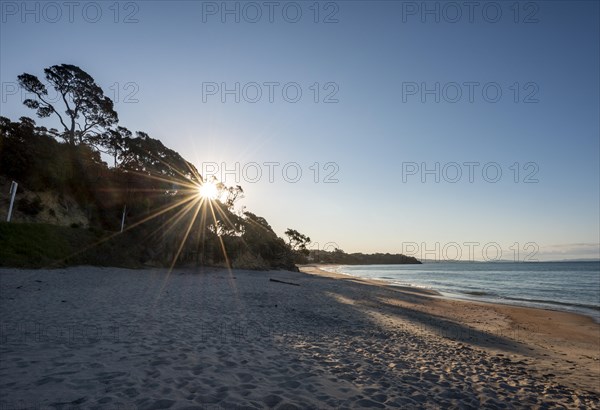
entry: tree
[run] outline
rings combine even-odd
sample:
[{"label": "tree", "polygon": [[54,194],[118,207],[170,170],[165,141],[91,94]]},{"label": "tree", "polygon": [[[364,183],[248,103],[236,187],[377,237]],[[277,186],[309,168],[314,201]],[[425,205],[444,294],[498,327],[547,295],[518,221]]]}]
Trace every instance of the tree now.
[{"label": "tree", "polygon": [[256,215],[251,212],[247,211],[244,214],[244,231],[242,238],[244,244],[252,255],[259,255],[266,260],[270,262],[272,268],[283,267],[287,269],[295,269],[293,259],[294,256],[289,247],[282,238],[278,237],[265,218]]},{"label": "tree", "polygon": [[152,176],[163,178],[163,181],[169,180],[175,185],[177,181],[186,182],[192,181],[197,182],[201,182],[201,177],[195,166],[186,160],[177,152],[163,145],[160,140],[152,138],[147,134],[138,130],[136,138],[124,136],[120,139],[119,148],[120,152],[119,157],[121,161],[120,166],[121,170],[131,171]]},{"label": "tree", "polygon": [[239,185],[233,187],[223,187],[226,194],[224,199],[224,203],[228,209],[232,209],[234,206],[236,201],[244,197],[244,192],[241,186]]},{"label": "tree", "polygon": [[124,127],[118,126],[118,127],[109,129],[100,135],[90,140],[95,145],[106,148],[103,152],[112,156],[114,160],[114,166],[116,169],[119,156],[125,148],[124,144],[125,138],[132,138],[132,132]]},{"label": "tree", "polygon": [[[6,118],[0,116],[0,170],[0,174],[14,179],[23,184],[28,189],[36,191],[53,190],[58,192],[73,191],[83,192],[88,191],[91,180],[98,175],[104,166],[98,153],[85,144],[74,147],[59,142],[43,127],[37,127],[34,120],[26,117],[21,117],[19,122],[12,122]],[[78,164],[76,169],[72,161],[75,157]],[[68,154],[73,153],[73,157]]]},{"label": "tree", "polygon": [[118,114],[114,111],[112,100],[104,95],[103,91],[89,74],[76,66],[67,64],[60,64],[44,69],[45,77],[48,82],[56,91],[64,108],[55,107],[49,99],[47,87],[36,76],[26,73],[18,76],[20,86],[27,91],[35,95],[35,99],[26,99],[23,103],[29,108],[36,110],[38,117],[45,118],[55,114],[63,127],[63,132],[58,135],[72,146],[87,142],[92,142],[112,126],[118,122]]},{"label": "tree", "polygon": [[307,256],[310,253],[306,246],[312,241],[308,236],[304,235],[293,229],[288,228],[285,232],[285,235],[288,236],[289,244],[292,250],[300,254]]}]

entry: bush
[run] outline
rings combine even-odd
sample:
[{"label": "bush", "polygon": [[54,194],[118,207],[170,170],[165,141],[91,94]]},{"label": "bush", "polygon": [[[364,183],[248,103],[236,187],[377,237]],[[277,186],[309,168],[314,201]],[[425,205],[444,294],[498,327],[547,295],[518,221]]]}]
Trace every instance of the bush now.
[{"label": "bush", "polygon": [[67,227],[45,224],[0,222],[0,266],[7,267],[42,268],[83,265],[133,267],[139,267],[144,262],[141,257],[140,238],[138,234],[131,232],[116,236],[110,233],[85,229],[72,229]]},{"label": "bush", "polygon": [[23,213],[30,216],[35,216],[39,214],[43,210],[44,206],[39,196],[37,196],[32,200],[30,200],[26,197],[21,198],[18,202],[17,209]]},{"label": "bush", "polygon": [[260,255],[255,256],[247,252],[232,260],[231,267],[235,269],[263,270],[269,270],[270,266]]}]

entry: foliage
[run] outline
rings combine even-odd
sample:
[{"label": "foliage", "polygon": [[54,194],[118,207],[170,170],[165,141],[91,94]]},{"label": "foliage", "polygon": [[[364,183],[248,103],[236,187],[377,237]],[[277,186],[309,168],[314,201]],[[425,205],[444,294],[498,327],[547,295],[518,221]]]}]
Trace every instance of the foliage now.
[{"label": "foliage", "polygon": [[44,71],[46,81],[53,87],[63,105],[62,109],[54,105],[48,95],[48,88],[36,76],[26,73],[19,75],[18,80],[22,88],[35,95],[35,99],[27,99],[22,102],[29,108],[35,109],[38,117],[43,118],[55,115],[63,127],[63,133],[55,133],[71,145],[89,142],[98,137],[106,130],[118,122],[118,117],[113,108],[113,102],[108,98],[90,75],[77,66],[65,64],[48,67]]},{"label": "foliage", "polygon": [[288,228],[285,232],[285,234],[288,238],[288,243],[290,247],[294,253],[296,263],[306,263],[310,252],[307,248],[307,246],[311,241],[310,237],[300,233],[296,230]]},{"label": "foliage", "polygon": [[124,235],[113,236],[109,233],[94,229],[77,229],[45,224],[21,223],[12,223],[0,222],[0,266],[12,266],[32,268],[55,267],[73,265],[117,266],[126,267],[140,267],[142,262],[142,248],[135,243],[140,239],[136,232],[129,232]]},{"label": "foliage", "polygon": [[300,233],[296,230],[288,228],[285,232],[285,235],[288,236],[289,243],[292,250],[297,251],[306,255],[309,253],[306,247],[311,241],[310,237]]},{"label": "foliage", "polygon": [[[195,187],[204,182],[195,167],[174,151],[164,146],[160,141],[139,131],[135,137],[126,135],[120,140],[119,165],[111,169],[101,159],[98,151],[86,144],[72,144],[57,141],[42,127],[37,127],[34,120],[24,117],[17,123],[0,116],[0,174],[35,192],[54,191],[65,197],[73,198],[88,212],[91,227],[102,232],[119,230],[124,204],[126,208],[127,227],[135,227],[136,235],[133,244],[122,238],[122,249],[135,249],[142,246],[137,253],[132,254],[133,263],[151,262],[159,265],[186,264],[244,266],[257,269],[276,268],[295,269],[290,248],[273,231],[265,219],[250,213],[240,214],[234,212],[235,202],[244,195],[241,186],[230,187],[217,183],[220,200],[200,201]],[[45,257],[43,249],[33,246],[23,246],[17,253],[30,252],[33,265],[37,266],[63,257],[70,253],[50,251]],[[44,205],[38,201],[21,198],[16,207],[28,214],[37,214]],[[59,229],[52,235],[64,234],[71,238],[72,232]],[[90,242],[83,237],[74,243],[82,246]],[[28,262],[21,260],[20,266],[30,266]],[[115,260],[112,254],[104,261]],[[11,257],[5,260],[20,260]]]},{"label": "foliage", "polygon": [[371,254],[356,253],[348,254],[339,248],[332,251],[312,250],[311,249],[309,259],[315,262],[329,264],[359,265],[378,264],[420,264],[420,261],[413,257],[400,254],[379,253]]},{"label": "foliage", "polygon": [[182,157],[176,152],[164,146],[158,139],[154,139],[144,132],[137,132],[137,137],[133,138],[129,136],[122,137],[119,159],[120,159],[120,168],[124,170],[161,178],[169,178],[176,180],[183,178],[195,182],[200,182],[200,175],[196,168]]},{"label": "foliage", "polygon": [[34,216],[39,214],[43,210],[44,206],[39,196],[37,196],[31,200],[26,197],[20,199],[17,204],[17,208],[22,212],[27,215]]},{"label": "foliage", "polygon": [[[44,266],[51,263],[68,264],[76,263],[130,265],[149,263],[165,265],[184,264],[231,266],[258,269],[280,268],[296,270],[294,262],[312,256],[307,248],[310,238],[292,229],[287,229],[288,243],[278,236],[265,219],[250,212],[236,213],[235,204],[245,194],[241,186],[229,187],[217,181],[205,181],[193,165],[160,141],[141,131],[134,133],[117,125],[118,117],[112,102],[89,74],[75,65],[61,64],[44,69],[45,79],[59,97],[57,106],[50,100],[48,88],[36,76],[26,73],[18,76],[19,84],[35,97],[23,102],[41,118],[55,116],[63,130],[40,128],[32,118],[21,117],[17,123],[0,116],[0,175],[14,180],[31,192],[54,191],[62,198],[73,198],[88,215],[90,230],[37,224],[4,224],[0,226],[0,264],[21,266]],[[22,212],[33,216],[45,207],[41,200],[21,198],[17,207]],[[217,198],[201,198],[198,188],[210,182],[217,190]],[[114,163],[112,168],[102,161],[101,152],[113,155]],[[126,232],[119,234],[123,212],[126,219]],[[358,259],[353,255],[341,257],[337,255],[336,260]]]}]

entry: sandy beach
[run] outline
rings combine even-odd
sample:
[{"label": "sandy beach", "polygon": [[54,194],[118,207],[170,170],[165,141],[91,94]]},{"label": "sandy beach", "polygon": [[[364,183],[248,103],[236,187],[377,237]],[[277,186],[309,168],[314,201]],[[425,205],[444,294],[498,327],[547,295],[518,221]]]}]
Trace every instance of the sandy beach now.
[{"label": "sandy beach", "polygon": [[153,409],[322,408],[600,408],[600,326],[584,316],[552,311],[444,299],[427,290],[402,288],[326,272],[306,265],[299,273],[283,271],[264,272],[214,269],[135,270],[87,267],[46,270],[0,269],[0,409]]}]

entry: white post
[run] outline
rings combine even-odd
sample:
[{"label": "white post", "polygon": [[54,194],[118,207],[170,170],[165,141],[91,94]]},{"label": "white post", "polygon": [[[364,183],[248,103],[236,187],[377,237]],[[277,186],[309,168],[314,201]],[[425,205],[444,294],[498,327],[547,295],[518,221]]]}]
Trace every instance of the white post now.
[{"label": "white post", "polygon": [[18,186],[18,182],[12,181],[10,190],[9,194],[11,194],[11,196],[9,208],[7,218],[7,222],[10,222],[12,214],[13,206]]},{"label": "white post", "polygon": [[122,213],[121,230],[119,231],[123,232],[125,219],[126,213],[126,205],[124,205],[123,214]]}]

